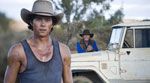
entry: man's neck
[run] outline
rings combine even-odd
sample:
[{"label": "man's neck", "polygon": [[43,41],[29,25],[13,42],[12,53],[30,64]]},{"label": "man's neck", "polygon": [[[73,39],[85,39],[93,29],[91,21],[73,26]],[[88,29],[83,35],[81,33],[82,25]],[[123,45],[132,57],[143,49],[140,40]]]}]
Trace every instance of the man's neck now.
[{"label": "man's neck", "polygon": [[46,45],[51,43],[51,38],[49,36],[43,37],[32,36],[32,39],[35,44],[40,45]]},{"label": "man's neck", "polygon": [[87,46],[89,42],[90,41],[84,41]]}]

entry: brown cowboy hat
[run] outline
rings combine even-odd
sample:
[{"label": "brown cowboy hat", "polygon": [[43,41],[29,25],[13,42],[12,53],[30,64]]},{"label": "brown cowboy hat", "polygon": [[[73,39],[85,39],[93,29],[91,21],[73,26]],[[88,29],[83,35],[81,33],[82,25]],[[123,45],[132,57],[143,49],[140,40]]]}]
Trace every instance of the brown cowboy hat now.
[{"label": "brown cowboy hat", "polygon": [[21,16],[22,20],[28,24],[30,24],[31,16],[34,15],[51,16],[55,18],[55,24],[59,23],[59,22],[62,18],[64,14],[65,13],[62,13],[56,14],[53,9],[52,4],[52,3],[46,0],[38,0],[34,2],[32,9],[32,11],[30,11],[24,8],[21,10]]},{"label": "brown cowboy hat", "polygon": [[92,33],[87,29],[86,29],[80,34],[78,34],[82,37],[84,35],[90,35],[91,38],[95,35]]}]

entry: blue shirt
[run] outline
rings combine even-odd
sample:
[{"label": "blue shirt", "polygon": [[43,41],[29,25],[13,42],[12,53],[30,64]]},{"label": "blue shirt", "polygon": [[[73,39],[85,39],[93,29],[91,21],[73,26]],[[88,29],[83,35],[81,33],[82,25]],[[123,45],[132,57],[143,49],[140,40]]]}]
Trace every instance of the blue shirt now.
[{"label": "blue shirt", "polygon": [[[80,42],[77,42],[76,47],[76,49],[78,53],[82,53],[87,52],[86,49],[82,48]],[[95,40],[92,41],[94,41],[92,45],[91,45],[93,49],[92,51],[98,51],[99,49],[98,48]]]}]

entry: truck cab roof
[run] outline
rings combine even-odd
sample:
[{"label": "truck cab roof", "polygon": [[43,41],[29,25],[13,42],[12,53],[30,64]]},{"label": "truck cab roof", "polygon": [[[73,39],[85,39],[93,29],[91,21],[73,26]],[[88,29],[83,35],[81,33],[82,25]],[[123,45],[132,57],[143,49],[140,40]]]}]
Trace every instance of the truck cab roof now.
[{"label": "truck cab roof", "polygon": [[140,22],[136,22],[130,23],[132,22],[128,23],[123,23],[117,24],[112,26],[112,28],[123,27],[138,27],[136,26],[140,27],[145,26],[150,26],[150,21],[138,21]]}]

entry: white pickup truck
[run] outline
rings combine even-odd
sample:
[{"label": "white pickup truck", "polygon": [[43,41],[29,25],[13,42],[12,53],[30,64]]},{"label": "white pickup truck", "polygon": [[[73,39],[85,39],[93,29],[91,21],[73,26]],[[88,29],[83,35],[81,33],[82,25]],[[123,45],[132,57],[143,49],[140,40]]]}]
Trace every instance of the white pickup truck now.
[{"label": "white pickup truck", "polygon": [[71,66],[73,77],[74,83],[150,83],[150,22],[148,21],[141,21],[143,22],[129,23],[125,23],[119,24],[112,26],[112,31],[110,39],[108,46],[108,50],[100,51],[96,52],[80,53],[72,54],[72,62]]}]

